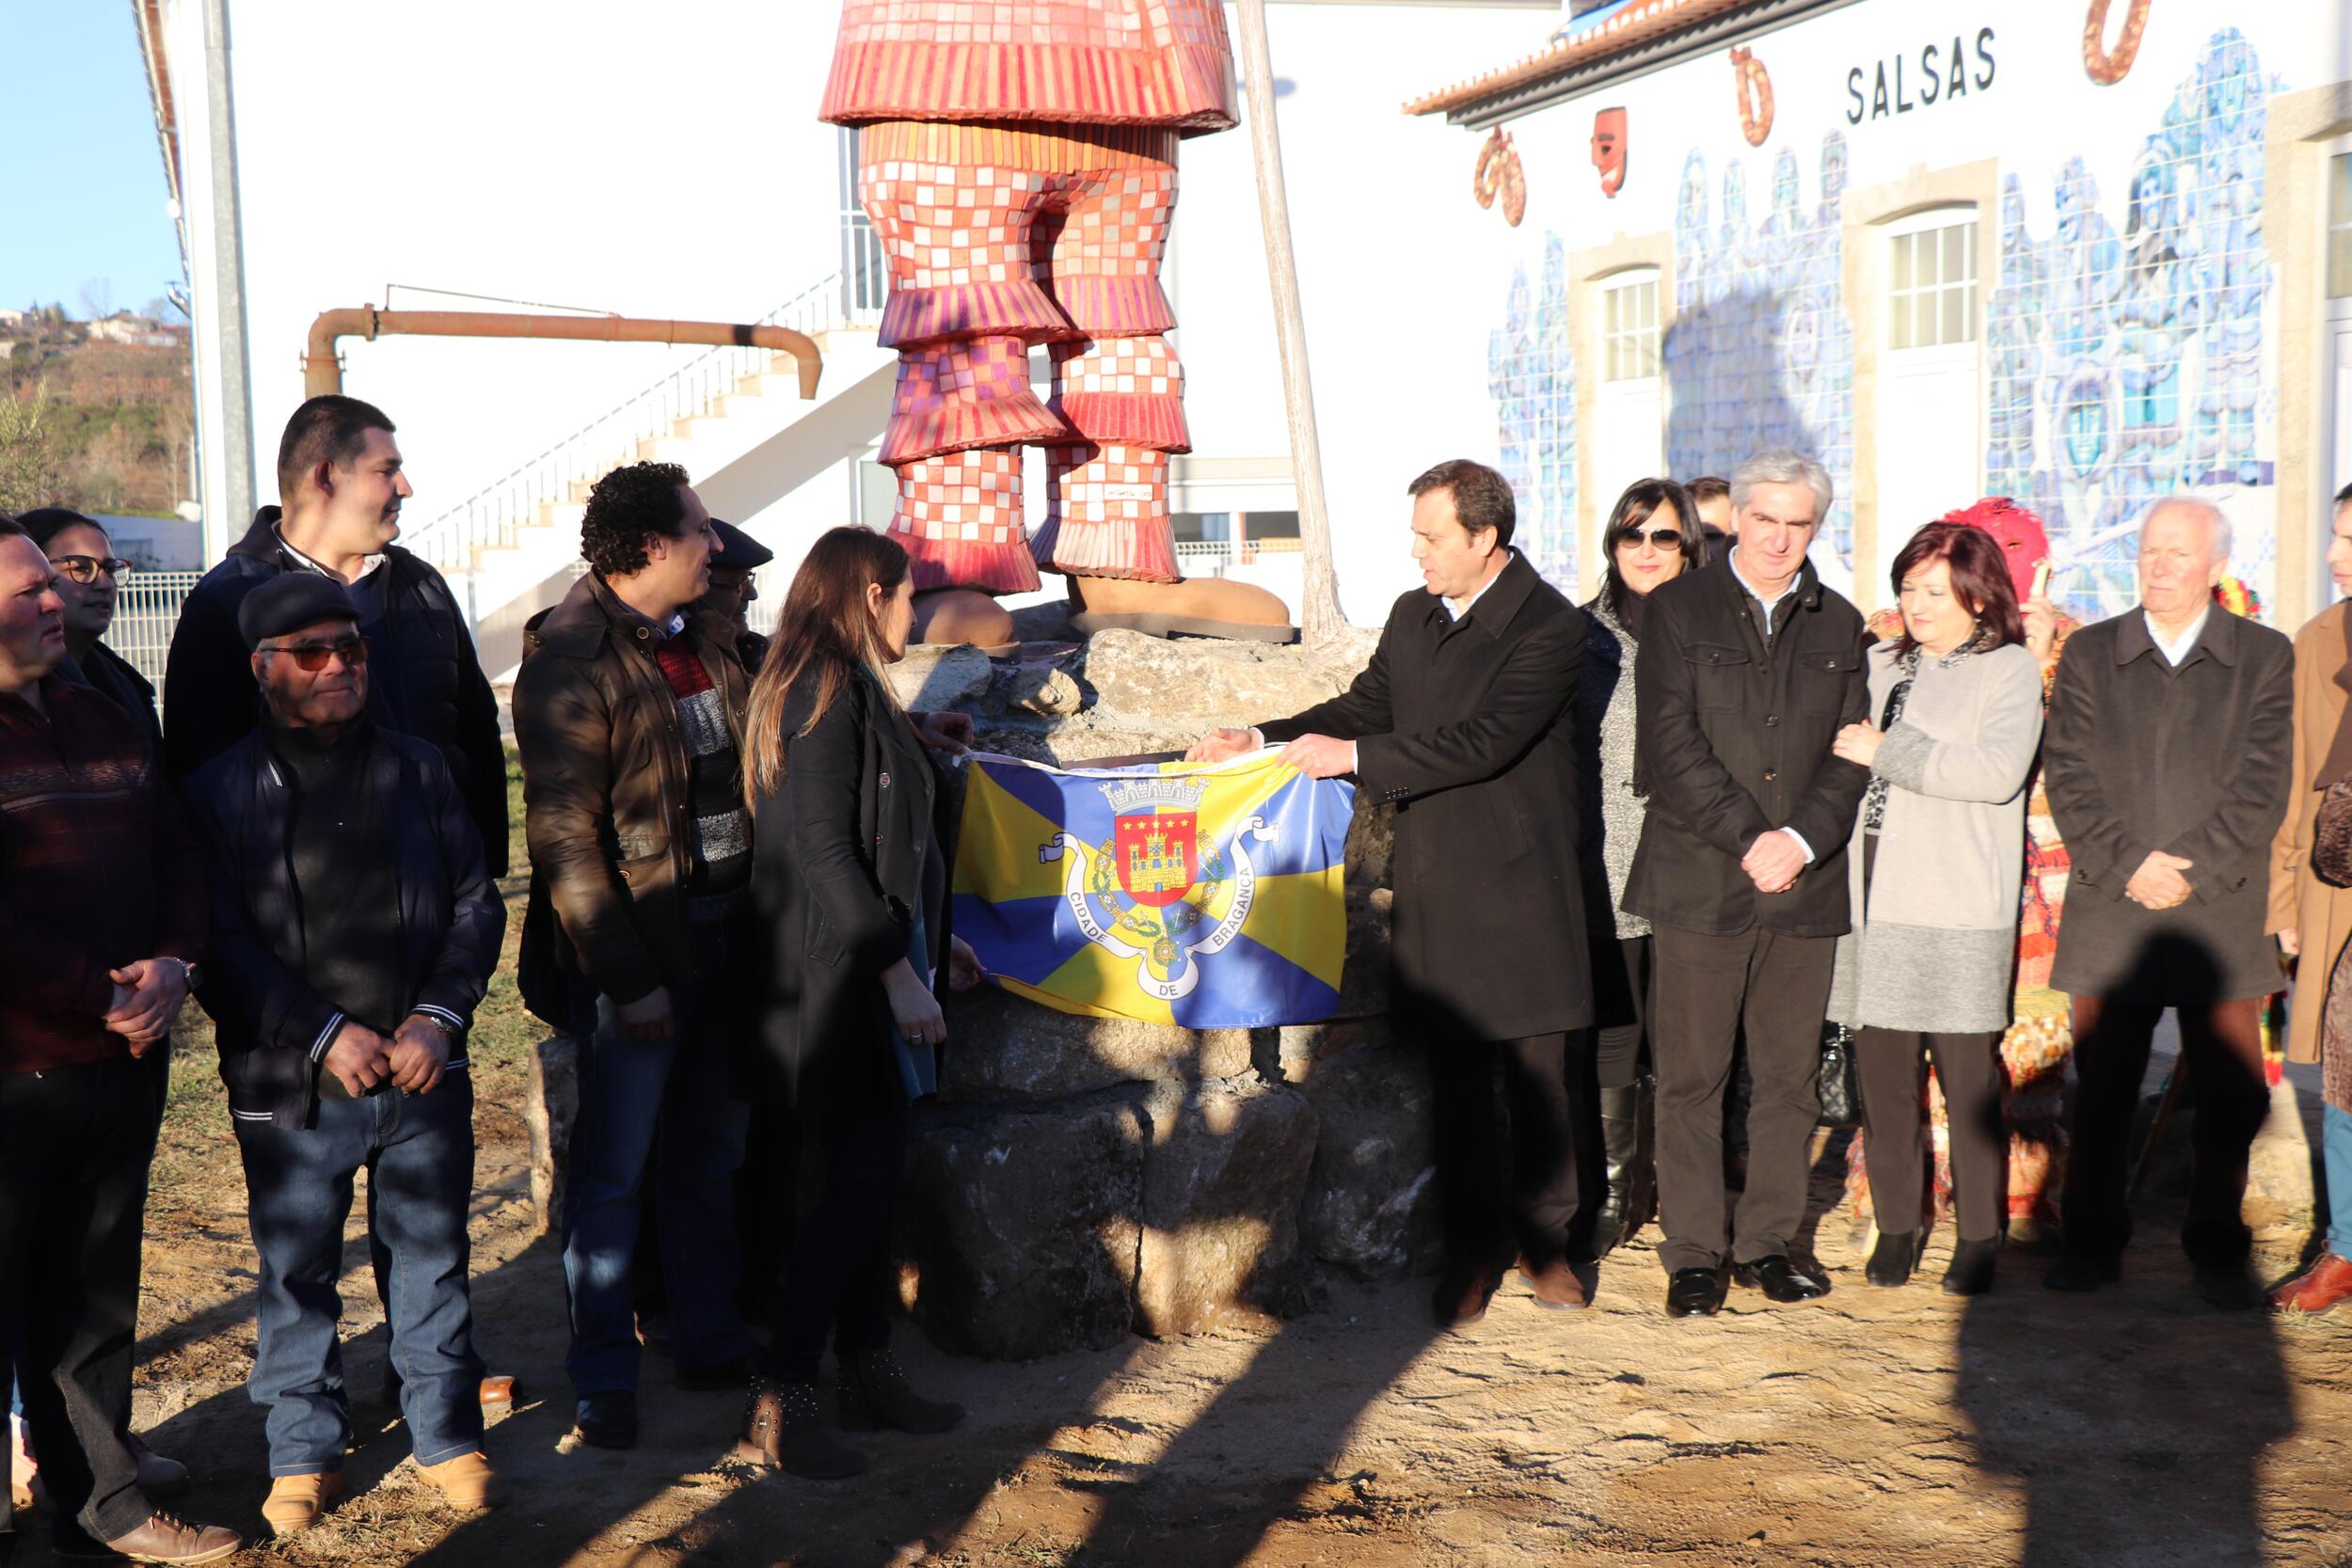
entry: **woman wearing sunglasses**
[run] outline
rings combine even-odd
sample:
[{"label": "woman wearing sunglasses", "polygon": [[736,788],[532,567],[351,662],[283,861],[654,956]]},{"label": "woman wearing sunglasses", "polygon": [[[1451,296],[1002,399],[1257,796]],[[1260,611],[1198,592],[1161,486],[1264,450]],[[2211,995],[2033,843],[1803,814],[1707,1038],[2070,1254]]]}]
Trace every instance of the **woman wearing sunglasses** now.
[{"label": "woman wearing sunglasses", "polygon": [[1649,923],[1622,910],[1622,895],[1642,830],[1645,803],[1632,788],[1635,727],[1635,667],[1646,599],[1658,586],[1707,561],[1694,506],[1682,486],[1669,479],[1635,482],[1617,500],[1603,534],[1604,569],[1599,593],[1583,607],[1589,627],[1577,707],[1583,869],[1592,949],[1597,1092],[1606,1179],[1605,1196],[1593,1218],[1588,1249],[1597,1259],[1624,1241],[1633,1225],[1638,1140],[1638,1085],[1650,964]]},{"label": "woman wearing sunglasses", "polygon": [[46,508],[22,515],[18,522],[45,554],[57,576],[56,591],[63,601],[68,657],[84,681],[141,721],[158,749],[162,740],[153,685],[126,659],[101,641],[116,613],[119,590],[133,565],[117,555],[105,529],[95,520],[67,508]]}]

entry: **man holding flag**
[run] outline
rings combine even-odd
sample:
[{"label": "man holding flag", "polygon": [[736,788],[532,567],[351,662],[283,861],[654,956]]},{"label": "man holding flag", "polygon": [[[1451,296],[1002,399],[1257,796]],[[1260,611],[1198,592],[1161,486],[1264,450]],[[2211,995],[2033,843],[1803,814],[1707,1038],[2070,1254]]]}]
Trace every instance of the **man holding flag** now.
[{"label": "man holding flag", "polygon": [[[1464,1326],[1482,1318],[1515,1241],[1520,1269],[1543,1306],[1581,1308],[1586,1294],[1567,1258],[1568,1230],[1579,1206],[1565,1054],[1583,1042],[1592,1009],[1577,855],[1575,768],[1568,717],[1584,647],[1582,616],[1510,546],[1516,513],[1511,490],[1499,472],[1470,461],[1448,460],[1411,483],[1413,555],[1427,586],[1396,601],[1371,662],[1343,695],[1256,729],[1216,729],[1195,744],[1187,761],[1216,761],[1277,743],[1284,761],[1319,779],[1353,772],[1366,800],[1396,805],[1392,1016],[1426,1041],[1432,1072],[1438,1168],[1449,1263],[1433,1303],[1441,1326]],[[1495,1204],[1503,1188],[1493,1093],[1498,1061],[1506,1083],[1511,1128],[1508,1213]]]}]

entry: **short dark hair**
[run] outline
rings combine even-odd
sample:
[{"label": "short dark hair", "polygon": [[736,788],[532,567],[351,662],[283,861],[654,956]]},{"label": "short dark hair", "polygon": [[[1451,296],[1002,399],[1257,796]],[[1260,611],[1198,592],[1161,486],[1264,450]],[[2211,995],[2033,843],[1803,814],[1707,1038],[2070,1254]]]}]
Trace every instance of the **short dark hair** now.
[{"label": "short dark hair", "polygon": [[[1952,591],[1978,619],[1981,633],[1991,633],[1991,642],[1980,651],[2025,641],[2023,621],[2003,547],[1989,531],[1971,523],[1941,521],[1922,526],[1896,557],[1889,578],[1899,602],[1903,579],[1916,569],[1938,559],[1947,560]],[[1896,643],[1898,654],[1908,654],[1917,645],[1906,628]]]},{"label": "short dark hair", "polygon": [[1451,494],[1459,522],[1470,534],[1486,528],[1496,531],[1498,546],[1509,546],[1515,530],[1516,499],[1507,481],[1496,469],[1468,459],[1449,459],[1434,466],[1410,482],[1407,494],[1416,499],[1430,491],[1444,490]]},{"label": "short dark hair", "polygon": [[373,429],[394,434],[396,426],[380,409],[362,401],[336,394],[310,397],[297,408],[287,423],[278,450],[277,474],[281,503],[296,493],[305,476],[323,462],[338,467],[349,467],[365,449],[367,434]]},{"label": "short dark hair", "polygon": [[684,467],[672,463],[640,462],[613,469],[596,482],[588,499],[581,527],[581,555],[604,578],[628,577],[645,568],[649,559],[644,540],[650,532],[678,538],[687,509],[679,492],[690,484]]},{"label": "short dark hair", "polygon": [[2335,505],[2340,508],[2348,505],[2352,505],[2352,483],[2348,483],[2337,493],[2334,499]]},{"label": "short dark hair", "polygon": [[1670,479],[1657,478],[1636,481],[1617,499],[1602,535],[1603,573],[1600,592],[1610,613],[1622,617],[1628,589],[1615,559],[1619,545],[1661,507],[1672,508],[1681,538],[1679,551],[1686,570],[1701,567],[1707,562],[1706,543],[1698,525],[1694,504],[1687,489]]},{"label": "short dark hair", "polygon": [[25,536],[25,531],[11,515],[0,511],[0,538],[22,536]]},{"label": "short dark hair", "polygon": [[1683,487],[1694,504],[1704,504],[1718,499],[1728,500],[1730,494],[1730,481],[1719,476],[1708,475],[1695,478],[1686,483]]},{"label": "short dark hair", "polygon": [[73,526],[89,526],[106,533],[105,526],[94,518],[69,508],[51,507],[35,509],[20,515],[15,520],[21,531],[32,538],[45,552],[56,535]]}]

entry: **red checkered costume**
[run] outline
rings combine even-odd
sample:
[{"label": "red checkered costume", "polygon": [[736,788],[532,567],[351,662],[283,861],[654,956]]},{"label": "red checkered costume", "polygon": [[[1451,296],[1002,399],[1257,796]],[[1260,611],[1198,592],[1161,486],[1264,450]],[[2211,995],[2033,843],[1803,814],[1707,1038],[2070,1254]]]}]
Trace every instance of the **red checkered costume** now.
[{"label": "red checkered costume", "polygon": [[[898,469],[900,494],[890,530],[911,551],[916,587],[1022,592],[1039,587],[1037,565],[1082,576],[1177,580],[1167,499],[1168,454],[1188,451],[1180,366],[1162,334],[1175,324],[1157,277],[1176,193],[1176,141],[1233,124],[1231,57],[1218,0],[846,0],[821,119],[861,126],[861,199],[882,242],[891,284],[880,341],[901,351],[899,381],[881,459]],[[1050,492],[1044,525],[1032,546],[1025,533],[1020,446],[1046,446]],[[1030,344],[1052,344],[1053,395],[1041,404],[1027,385]]]}]

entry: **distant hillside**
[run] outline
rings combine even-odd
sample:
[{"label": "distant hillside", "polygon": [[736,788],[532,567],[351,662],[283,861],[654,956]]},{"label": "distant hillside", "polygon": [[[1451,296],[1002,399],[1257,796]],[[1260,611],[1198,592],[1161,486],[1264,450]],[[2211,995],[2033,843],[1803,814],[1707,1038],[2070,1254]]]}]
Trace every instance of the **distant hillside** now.
[{"label": "distant hillside", "polygon": [[7,397],[0,400],[0,510],[20,511],[41,505],[67,505],[90,513],[166,515],[190,492],[187,469],[193,442],[193,403],[185,329],[123,314],[97,324],[69,321],[53,311],[0,312],[0,344],[6,344]]}]

